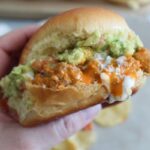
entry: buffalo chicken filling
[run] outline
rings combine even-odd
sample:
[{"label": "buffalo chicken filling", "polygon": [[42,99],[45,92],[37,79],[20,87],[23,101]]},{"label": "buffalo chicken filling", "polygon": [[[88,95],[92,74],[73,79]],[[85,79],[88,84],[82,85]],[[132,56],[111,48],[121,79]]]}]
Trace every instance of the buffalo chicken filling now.
[{"label": "buffalo chicken filling", "polygon": [[66,63],[52,60],[42,60],[34,61],[32,64],[32,68],[34,71],[34,79],[32,79],[32,83],[36,85],[38,85],[49,88],[54,88],[59,89],[65,87],[69,85],[74,85],[77,83],[91,84],[95,82],[102,84],[107,88],[110,93],[110,102],[112,102],[116,99],[122,101],[128,98],[132,93],[133,88],[135,88],[136,84],[143,76],[143,72],[141,68],[140,62],[131,56],[122,56],[117,58],[113,58],[109,56],[107,56],[105,60],[100,54],[96,54],[94,59],[88,61],[81,65],[75,65]]},{"label": "buffalo chicken filling", "polygon": [[[128,32],[124,32],[118,31],[119,32],[107,33],[102,34],[98,32],[93,32],[89,36],[77,39],[71,42],[73,45],[68,45],[67,39],[59,39],[59,36],[53,36],[51,43],[51,47],[57,50],[56,43],[59,43],[60,41],[64,41],[58,51],[54,51],[53,55],[49,49],[41,50],[41,49],[30,52],[32,53],[28,57],[25,64],[14,67],[10,74],[9,74],[0,80],[0,87],[5,98],[9,98],[10,101],[14,102],[18,99],[22,98],[26,87],[26,83],[30,83],[37,86],[41,86],[44,88],[58,89],[62,89],[68,86],[73,86],[79,83],[88,85],[90,84],[97,83],[105,86],[109,93],[109,102],[118,101],[122,101],[126,100],[130,96],[131,96],[134,90],[140,86],[145,76],[143,72],[150,73],[150,53],[143,48],[142,49],[143,45],[138,36],[133,33]],[[141,57],[141,54],[145,56]],[[51,58],[54,57],[55,59]]]}]

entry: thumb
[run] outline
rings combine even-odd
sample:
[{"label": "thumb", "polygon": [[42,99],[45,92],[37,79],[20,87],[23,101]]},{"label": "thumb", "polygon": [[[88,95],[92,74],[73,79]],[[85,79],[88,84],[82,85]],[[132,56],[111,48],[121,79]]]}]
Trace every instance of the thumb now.
[{"label": "thumb", "polygon": [[[99,111],[101,107],[100,105],[97,105],[90,108],[80,111],[64,117],[60,119],[42,126],[34,128],[31,129],[30,133],[32,136],[29,136],[28,140],[32,141],[32,144],[33,148],[31,149],[42,150],[48,150],[53,147],[57,144],[64,140],[70,136],[74,133],[86,126],[86,125],[92,121],[95,116]],[[39,144],[37,146],[37,143],[41,143]],[[25,132],[27,133],[29,131]],[[31,133],[32,130],[33,133]],[[30,129],[26,129],[28,130]],[[29,138],[31,137],[31,139]]]}]

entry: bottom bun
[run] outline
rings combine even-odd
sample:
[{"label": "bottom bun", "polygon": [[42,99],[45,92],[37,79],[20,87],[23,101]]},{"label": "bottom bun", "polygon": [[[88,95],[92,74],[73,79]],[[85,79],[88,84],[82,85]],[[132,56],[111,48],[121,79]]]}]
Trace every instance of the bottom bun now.
[{"label": "bottom bun", "polygon": [[88,85],[88,86],[84,84],[77,84],[76,86],[72,86],[68,87],[58,90],[54,90],[46,88],[40,86],[36,86],[29,83],[27,83],[26,86],[26,91],[28,91],[23,94],[23,98],[18,100],[15,100],[15,103],[10,100],[9,99],[8,103],[10,110],[12,116],[18,120],[21,125],[26,126],[32,126],[49,121],[83,109],[96,104],[104,102],[104,101],[108,96],[108,92],[105,87],[96,83],[94,84]]}]

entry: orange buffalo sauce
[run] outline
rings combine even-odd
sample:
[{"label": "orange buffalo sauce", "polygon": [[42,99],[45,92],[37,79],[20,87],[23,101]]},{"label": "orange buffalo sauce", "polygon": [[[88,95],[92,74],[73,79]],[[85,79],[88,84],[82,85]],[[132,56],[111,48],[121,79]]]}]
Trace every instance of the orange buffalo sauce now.
[{"label": "orange buffalo sauce", "polygon": [[[110,91],[112,95],[117,96],[121,96],[123,93],[123,84],[124,78],[125,76],[129,76],[134,79],[137,79],[138,76],[137,75],[138,70],[140,69],[140,65],[139,61],[135,60],[133,57],[129,56],[127,56],[126,59],[122,65],[120,66],[117,64],[115,59],[112,60],[111,64],[108,65],[103,71],[105,74],[109,76],[110,81],[109,85],[110,83]],[[119,73],[118,73],[114,71],[113,72],[109,70],[109,66],[111,69],[111,67],[115,69],[119,69]]]},{"label": "orange buffalo sauce", "polygon": [[37,61],[32,64],[32,68],[36,71],[35,77],[33,81],[32,80],[33,84],[44,85],[47,87],[58,87],[65,86],[69,84],[74,84],[78,82],[82,82],[88,84],[95,82],[93,81],[99,81],[100,83],[100,78],[99,74],[98,63],[95,61],[91,61],[87,63],[84,67],[82,66],[76,66],[69,64],[61,62],[53,64],[52,67],[47,61],[43,61],[41,62]]},{"label": "orange buffalo sauce", "polygon": [[[60,62],[53,61],[53,63],[49,63],[51,62],[45,60],[41,61],[37,61],[32,64],[33,71],[34,69],[35,71],[35,76],[33,80],[33,84],[43,85],[47,87],[54,87],[58,88],[66,86],[75,84],[78,82],[87,83],[85,84],[90,84],[95,82],[102,83],[102,80],[100,76],[101,73],[104,73],[108,75],[110,82],[109,80],[110,92],[115,96],[121,96],[123,92],[123,82],[124,76],[129,76],[135,79],[137,78],[137,72],[140,68],[140,63],[132,57],[127,55],[126,59],[122,65],[118,65],[116,59],[114,59],[107,65],[103,68],[100,69],[100,64],[105,64],[105,62],[99,62],[96,60],[91,60],[87,62],[83,65],[76,66],[68,63]],[[117,72],[115,71],[116,68],[120,70]],[[112,67],[114,70],[113,72],[111,69]]]},{"label": "orange buffalo sauce", "polygon": [[116,75],[115,73],[112,73],[110,77],[110,88],[112,95],[117,96],[121,96],[123,92],[123,79],[119,79]]},{"label": "orange buffalo sauce", "polygon": [[94,61],[90,61],[85,69],[84,71],[83,69],[83,75],[82,79],[83,77],[83,82],[87,83],[88,84],[93,82],[96,81],[100,83],[101,82],[99,69],[98,64],[98,62],[93,60]]},{"label": "orange buffalo sauce", "polygon": [[140,68],[141,66],[140,62],[133,58],[134,57],[128,56],[126,61],[122,67],[121,68],[122,72],[126,75],[131,77],[135,79],[137,78],[137,72]]}]

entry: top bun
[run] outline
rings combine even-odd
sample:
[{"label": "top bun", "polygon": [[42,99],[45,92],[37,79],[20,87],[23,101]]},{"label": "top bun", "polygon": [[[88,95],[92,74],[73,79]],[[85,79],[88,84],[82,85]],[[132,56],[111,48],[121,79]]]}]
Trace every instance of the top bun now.
[{"label": "top bun", "polygon": [[50,52],[51,51],[62,51],[76,41],[76,39],[87,37],[89,35],[94,32],[99,32],[100,34],[121,31],[129,32],[130,33],[131,31],[123,18],[115,13],[109,10],[107,10],[103,8],[78,8],[63,13],[51,19],[49,19],[31,39],[25,48],[21,59],[21,63],[25,63],[32,59],[36,57],[35,55],[39,54],[39,56],[41,56],[41,52],[43,52],[47,50]]}]

